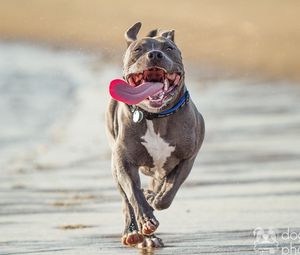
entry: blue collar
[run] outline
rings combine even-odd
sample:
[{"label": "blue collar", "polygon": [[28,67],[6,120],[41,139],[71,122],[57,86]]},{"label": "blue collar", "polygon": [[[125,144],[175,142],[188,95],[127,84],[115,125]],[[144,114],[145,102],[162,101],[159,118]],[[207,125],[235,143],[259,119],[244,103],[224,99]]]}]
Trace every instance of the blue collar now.
[{"label": "blue collar", "polygon": [[187,90],[184,94],[179,100],[176,105],[169,109],[159,113],[158,114],[157,118],[158,117],[164,117],[172,114],[176,112],[176,111],[187,103],[189,99],[189,93]]},{"label": "blue collar", "polygon": [[133,121],[136,122],[140,122],[144,117],[149,120],[156,118],[159,118],[166,117],[173,114],[189,102],[189,97],[190,99],[189,93],[187,90],[184,94],[175,105],[171,108],[167,110],[163,111],[159,113],[151,113],[144,110],[134,105],[129,105],[129,107],[131,111],[133,114]]}]

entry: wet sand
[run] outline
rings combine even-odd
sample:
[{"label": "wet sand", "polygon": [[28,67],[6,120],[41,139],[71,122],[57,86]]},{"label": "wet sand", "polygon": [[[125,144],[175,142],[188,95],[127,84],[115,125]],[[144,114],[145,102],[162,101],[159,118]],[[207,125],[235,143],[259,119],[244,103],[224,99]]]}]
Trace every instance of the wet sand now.
[{"label": "wet sand", "polygon": [[[57,52],[47,49],[48,54],[55,54],[53,65],[61,64],[59,69],[66,73],[62,66],[67,66],[70,72],[66,77],[72,82],[80,80],[79,85],[59,103],[62,111],[49,121],[40,132],[43,138],[23,147],[17,147],[11,152],[2,147],[5,158],[2,162],[0,184],[0,254],[176,254],[255,254],[253,230],[258,227],[277,229],[278,236],[289,228],[300,233],[299,215],[300,211],[300,145],[299,141],[300,125],[300,87],[286,82],[245,80],[241,79],[218,80],[197,76],[191,76],[187,67],[187,83],[193,100],[205,118],[207,131],[205,141],[191,174],[179,192],[171,207],[167,210],[155,213],[161,224],[157,233],[164,240],[166,248],[148,251],[122,247],[120,240],[123,224],[121,209],[121,201],[112,178],[110,168],[110,153],[104,131],[104,113],[108,99],[107,86],[109,80],[120,75],[120,69],[114,65],[105,64],[91,56],[84,60],[72,57],[71,62],[64,60],[60,56],[74,57],[74,53]],[[50,63],[43,74],[53,76],[53,68]],[[291,242],[278,239],[280,247],[286,247]],[[41,48],[39,53],[31,50],[31,56],[42,54],[45,49]],[[44,66],[40,64],[32,67],[33,72]],[[45,110],[45,115],[54,107],[50,103],[49,108]],[[292,244],[299,248],[299,241]]]}]

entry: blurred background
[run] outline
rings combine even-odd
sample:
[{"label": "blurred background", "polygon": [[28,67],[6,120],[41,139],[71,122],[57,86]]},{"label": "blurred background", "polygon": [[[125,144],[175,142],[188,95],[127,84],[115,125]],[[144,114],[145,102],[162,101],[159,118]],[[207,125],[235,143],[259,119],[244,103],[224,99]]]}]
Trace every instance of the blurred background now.
[{"label": "blurred background", "polygon": [[124,31],[129,25],[139,21],[143,22],[143,34],[156,27],[176,30],[176,37],[178,44],[182,49],[187,60],[221,67],[249,75],[250,72],[257,72],[264,75],[294,79],[299,79],[300,54],[298,48],[300,39],[299,34],[300,27],[299,16],[300,3],[296,0],[282,1],[278,0],[250,1],[232,0],[226,1],[218,0],[160,1],[143,2],[134,0],[128,1],[103,1],[91,0],[87,2],[80,0],[45,0],[41,1],[31,0],[21,1],[11,0],[1,2],[0,16],[1,20],[0,28],[1,38],[9,40],[19,40],[36,41],[69,47],[79,47],[90,50],[99,50],[103,53],[108,53],[112,57],[119,58],[119,54],[124,48],[123,37]]},{"label": "blurred background", "polygon": [[[92,254],[173,254],[226,253],[231,252],[251,254],[254,250],[253,230],[258,227],[276,229],[279,235],[290,228],[299,233],[300,191],[300,85],[300,2],[296,0],[227,0],[148,1],[46,0],[3,0],[0,4],[0,148],[0,230],[7,234],[0,237],[1,254],[39,253],[80,254],[87,249]],[[104,114],[109,97],[107,89],[110,80],[122,77],[122,59],[125,48],[124,32],[137,21],[143,22],[139,37],[154,28],[175,29],[175,40],[183,55],[186,73],[186,82],[193,100],[206,120],[206,139],[191,174],[169,209],[156,214],[161,223],[159,233],[168,246],[164,249],[147,253],[121,248],[119,240],[122,230],[121,200],[110,173],[110,152],[104,132]],[[287,247],[289,240],[279,240],[281,247]]]}]

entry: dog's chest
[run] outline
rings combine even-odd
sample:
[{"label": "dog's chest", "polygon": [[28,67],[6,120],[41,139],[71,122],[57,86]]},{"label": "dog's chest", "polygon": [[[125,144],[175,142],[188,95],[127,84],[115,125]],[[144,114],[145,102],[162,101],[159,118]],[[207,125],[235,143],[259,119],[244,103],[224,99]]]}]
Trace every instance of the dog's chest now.
[{"label": "dog's chest", "polygon": [[163,170],[164,166],[171,154],[175,149],[175,146],[170,145],[170,144],[161,137],[160,134],[155,132],[154,128],[153,123],[151,120],[147,120],[147,126],[146,133],[142,136],[142,140],[141,144],[145,147],[147,151],[152,158],[154,167],[155,168],[151,170]]}]

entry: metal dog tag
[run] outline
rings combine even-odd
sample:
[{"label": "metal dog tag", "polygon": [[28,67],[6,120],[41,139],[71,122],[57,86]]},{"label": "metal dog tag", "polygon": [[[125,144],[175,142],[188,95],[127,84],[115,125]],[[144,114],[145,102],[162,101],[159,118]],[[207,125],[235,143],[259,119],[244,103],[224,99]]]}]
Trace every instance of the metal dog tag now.
[{"label": "metal dog tag", "polygon": [[133,113],[133,122],[135,123],[139,123],[143,118],[143,112],[138,110],[135,110]]}]

